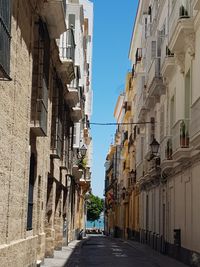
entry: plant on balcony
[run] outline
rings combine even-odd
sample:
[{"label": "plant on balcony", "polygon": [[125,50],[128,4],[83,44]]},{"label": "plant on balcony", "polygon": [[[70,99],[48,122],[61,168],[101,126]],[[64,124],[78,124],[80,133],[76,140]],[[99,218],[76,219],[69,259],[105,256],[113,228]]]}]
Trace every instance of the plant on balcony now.
[{"label": "plant on balcony", "polygon": [[189,17],[188,12],[188,10],[183,6],[185,5],[181,5],[179,11],[179,17],[182,18],[188,18]]},{"label": "plant on balcony", "polygon": [[182,148],[186,148],[189,147],[189,134],[187,128],[186,130],[186,125],[184,121],[182,119],[180,126],[180,145]]},{"label": "plant on balcony", "polygon": [[185,142],[186,130],[186,126],[184,121],[182,120],[180,124],[180,145],[181,147],[185,147]]},{"label": "plant on balcony", "polygon": [[173,57],[174,55],[175,54],[171,52],[168,46],[166,46],[166,56],[169,57]]},{"label": "plant on balcony", "polygon": [[87,159],[84,157],[78,161],[78,165],[79,169],[83,169],[82,170],[86,169],[87,165]]},{"label": "plant on balcony", "polygon": [[172,160],[172,152],[173,154],[172,147],[172,140],[170,139],[167,140],[166,155],[166,159],[168,160]]},{"label": "plant on balcony", "polygon": [[188,149],[189,145],[189,135],[188,130],[186,130],[186,134],[185,143],[185,147],[187,147]]}]

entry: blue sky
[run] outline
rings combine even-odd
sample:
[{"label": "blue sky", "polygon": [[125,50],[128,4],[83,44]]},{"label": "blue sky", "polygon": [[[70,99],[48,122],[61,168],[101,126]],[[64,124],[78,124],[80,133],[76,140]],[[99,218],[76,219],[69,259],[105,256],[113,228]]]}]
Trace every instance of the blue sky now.
[{"label": "blue sky", "polygon": [[[92,81],[94,94],[93,105],[93,114],[91,122],[115,122],[114,119],[113,114],[118,95],[123,92],[126,74],[130,69],[130,63],[128,59],[128,55],[133,26],[138,2],[137,0],[126,0],[122,1],[110,0],[94,0],[94,22],[93,57],[93,76]],[[103,197],[105,172],[104,165],[106,156],[114,135],[115,130],[115,126],[95,126],[91,125],[93,141],[93,157],[92,180],[92,193],[101,197]]]}]

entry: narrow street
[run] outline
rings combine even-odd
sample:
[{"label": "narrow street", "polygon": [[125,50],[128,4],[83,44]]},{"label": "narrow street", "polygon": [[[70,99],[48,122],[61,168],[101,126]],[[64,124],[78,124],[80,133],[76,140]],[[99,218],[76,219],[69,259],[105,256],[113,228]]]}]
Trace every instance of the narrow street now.
[{"label": "narrow street", "polygon": [[91,236],[85,241],[83,241],[83,244],[74,250],[64,267],[79,267],[102,266],[107,267],[111,266],[120,267],[122,266],[127,267],[135,266],[134,267],[179,267],[187,266],[170,258],[160,254],[141,244],[131,241],[125,242],[121,240],[108,238],[103,236]]}]

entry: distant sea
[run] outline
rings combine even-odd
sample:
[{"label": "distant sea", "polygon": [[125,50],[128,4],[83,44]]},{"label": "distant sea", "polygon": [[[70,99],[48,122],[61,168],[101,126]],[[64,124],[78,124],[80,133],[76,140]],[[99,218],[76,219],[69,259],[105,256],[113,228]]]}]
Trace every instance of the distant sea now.
[{"label": "distant sea", "polygon": [[104,217],[102,216],[101,215],[100,219],[93,222],[89,221],[87,221],[86,228],[91,228],[104,229]]}]

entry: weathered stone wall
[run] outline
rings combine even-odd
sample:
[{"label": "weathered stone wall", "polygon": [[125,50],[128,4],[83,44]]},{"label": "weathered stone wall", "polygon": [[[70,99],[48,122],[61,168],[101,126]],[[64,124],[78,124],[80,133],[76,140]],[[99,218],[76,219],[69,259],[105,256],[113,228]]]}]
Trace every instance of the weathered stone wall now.
[{"label": "weathered stone wall", "polygon": [[1,266],[28,266],[36,262],[36,253],[37,237],[30,236],[28,239],[26,236],[26,225],[27,203],[28,184],[29,172],[29,132],[30,110],[30,104],[32,73],[32,57],[31,52],[32,30],[32,16],[30,7],[26,1],[13,1],[13,14],[11,24],[11,70],[10,74],[12,81],[0,81],[0,173],[0,250]]},{"label": "weathered stone wall", "polygon": [[[53,80],[58,73],[59,77],[58,65],[60,64],[58,49],[55,40],[51,40],[50,63],[48,94],[48,113],[47,136],[41,137],[35,136],[35,132],[30,128],[33,62],[34,34],[34,27],[35,23],[38,19],[39,7],[35,5],[44,1],[35,1],[17,0],[13,1],[11,28],[11,58],[10,56],[11,69],[10,76],[12,81],[0,81],[0,265],[12,267],[35,267],[38,259],[43,259],[45,255],[51,257],[53,256],[54,249],[60,249],[66,240],[63,240],[63,226],[66,219],[66,239],[70,241],[77,237],[79,230],[81,217],[76,214],[83,211],[79,206],[84,204],[79,200],[78,193],[78,187],[71,190],[71,184],[67,182],[67,177],[70,173],[70,170],[65,169],[61,171],[62,163],[61,159],[52,159],[51,154],[51,133],[52,111],[52,93],[54,84]],[[29,182],[30,160],[31,153],[33,153],[36,160],[34,180],[32,229],[27,232],[27,218],[28,204]],[[70,205],[73,199],[73,207]]]}]

